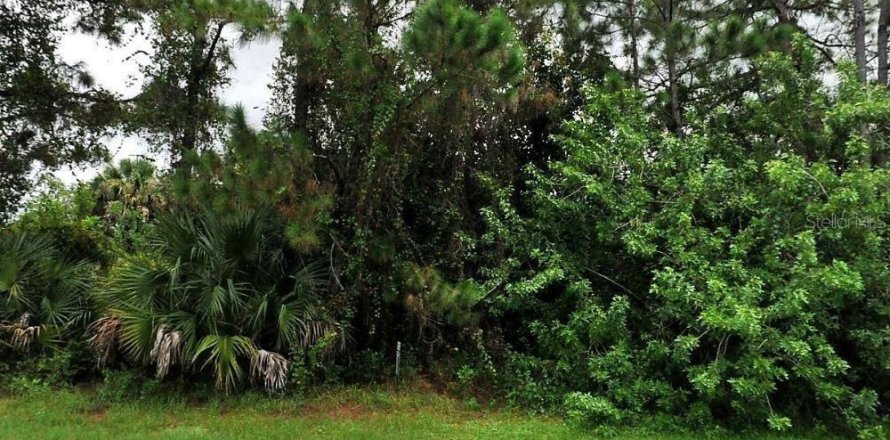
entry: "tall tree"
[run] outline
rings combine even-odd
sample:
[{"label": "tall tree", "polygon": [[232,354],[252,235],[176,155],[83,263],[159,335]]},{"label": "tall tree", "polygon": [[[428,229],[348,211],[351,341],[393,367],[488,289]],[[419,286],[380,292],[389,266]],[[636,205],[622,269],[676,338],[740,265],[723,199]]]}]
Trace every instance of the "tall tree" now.
[{"label": "tall tree", "polygon": [[852,0],[854,12],[853,33],[854,34],[853,41],[857,72],[859,80],[864,83],[867,79],[867,51],[865,33],[866,35],[866,13],[864,0]]},{"label": "tall tree", "polygon": [[[20,199],[30,186],[28,177],[35,166],[54,169],[66,164],[94,163],[106,157],[106,151],[101,139],[118,116],[117,97],[97,86],[83,65],[65,63],[58,52],[59,41],[63,33],[71,30],[73,26],[65,20],[70,17],[79,18],[72,22],[83,30],[99,30],[114,36],[116,21],[114,10],[85,2],[54,0],[11,0],[0,3],[0,139],[0,222],[17,210]],[[103,16],[104,26],[97,26],[98,16]]]},{"label": "tall tree", "polygon": [[[316,173],[336,186],[337,204],[334,217],[339,219],[332,236],[348,271],[374,265],[387,267],[399,278],[409,262],[460,272],[461,233],[477,218],[474,198],[477,171],[497,165],[496,144],[486,144],[484,133],[495,126],[518,92],[516,88],[524,69],[523,54],[506,14],[495,10],[483,15],[452,0],[429,1],[416,9],[411,2],[383,1],[306,2],[291,12],[282,50],[276,67],[275,94],[268,124],[305,132],[316,161]],[[379,315],[385,293],[398,290],[399,280],[361,271],[348,272],[351,289],[359,303],[359,343],[378,330],[372,316]]]},{"label": "tall tree", "polygon": [[877,78],[878,83],[882,85],[888,85],[888,50],[890,50],[888,46],[888,41],[890,22],[890,0],[881,0],[879,8],[879,17],[877,31]]},{"label": "tall tree", "polygon": [[230,55],[233,39],[243,44],[267,34],[274,25],[275,10],[265,1],[237,0],[212,2],[196,0],[181,1],[163,0],[146,0],[137,4],[138,10],[151,21],[152,49],[149,62],[142,65],[142,74],[146,77],[143,89],[135,101],[129,123],[132,130],[150,133],[155,141],[156,147],[168,151],[175,164],[181,163],[186,154],[210,146],[224,126],[226,113],[219,101],[219,92],[229,81],[227,73],[232,66]]}]

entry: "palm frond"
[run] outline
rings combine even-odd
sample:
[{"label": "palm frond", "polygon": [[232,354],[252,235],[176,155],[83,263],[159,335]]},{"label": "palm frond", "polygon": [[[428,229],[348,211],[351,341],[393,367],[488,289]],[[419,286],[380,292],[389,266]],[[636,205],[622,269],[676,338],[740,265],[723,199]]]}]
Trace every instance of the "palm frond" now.
[{"label": "palm frond", "polygon": [[0,310],[0,326],[8,332],[14,346],[23,350],[36,342],[46,345],[53,342],[55,337],[72,330],[76,325],[85,325],[89,312],[86,294],[93,276],[93,266],[84,262],[72,262],[65,258],[48,238],[9,231],[0,231]]},{"label": "palm frond", "polygon": [[14,323],[10,325],[6,325],[1,327],[10,334],[11,343],[13,347],[20,350],[24,350],[30,347],[32,343],[38,340],[44,332],[44,327],[40,325],[31,325],[31,314],[25,313]]},{"label": "palm frond", "polygon": [[168,325],[160,325],[157,330],[154,341],[154,345],[149,355],[155,363],[157,369],[156,374],[157,378],[161,379],[165,377],[173,366],[180,364],[183,358],[183,337],[181,332],[173,330]]},{"label": "palm frond", "polygon": [[163,295],[175,286],[175,266],[168,266],[163,262],[156,259],[141,258],[128,260],[119,267],[114,269],[111,279],[106,288],[97,293],[97,297],[111,307],[117,307],[124,304],[128,307],[135,307],[153,310],[163,301]]},{"label": "palm frond", "polygon": [[89,330],[92,335],[88,341],[91,348],[97,355],[97,367],[100,369],[108,365],[114,358],[120,337],[121,333],[121,318],[113,316],[106,316],[97,320],[89,326]]},{"label": "palm frond", "polygon": [[153,315],[137,309],[131,309],[129,310],[112,310],[111,313],[120,317],[121,324],[120,339],[119,337],[120,345],[124,352],[132,359],[139,362],[143,362],[149,359],[148,355],[153,345],[153,337],[155,330],[155,320]]},{"label": "palm frond", "polygon": [[254,381],[262,383],[264,389],[270,392],[274,392],[279,391],[285,388],[289,371],[290,363],[285,357],[278,353],[260,349],[255,351],[251,359],[250,373]]},{"label": "palm frond", "polygon": [[204,337],[198,345],[193,360],[197,362],[202,356],[206,358],[203,367],[213,364],[214,368],[217,388],[228,392],[233,389],[243,374],[243,370],[239,362],[239,357],[245,356],[250,357],[256,350],[251,340],[242,336],[227,336],[212,334]]},{"label": "palm frond", "polygon": [[[280,230],[282,225],[271,211],[242,209],[236,207],[235,211],[222,213],[206,211],[164,216],[159,222],[151,249],[145,257],[135,258],[112,270],[112,281],[100,296],[114,315],[120,318],[119,347],[132,358],[155,365],[160,378],[167,375],[173,366],[197,363],[198,370],[213,366],[217,386],[227,391],[233,389],[245,373],[245,366],[250,362],[252,376],[267,389],[277,389],[285,380],[286,360],[270,354],[256,354],[254,342],[272,345],[281,353],[290,348],[316,346],[321,339],[340,343],[324,345],[332,350],[344,347],[345,333],[322,306],[319,294],[324,283],[323,265],[305,266],[288,276]],[[269,380],[259,380],[260,371]]]}]

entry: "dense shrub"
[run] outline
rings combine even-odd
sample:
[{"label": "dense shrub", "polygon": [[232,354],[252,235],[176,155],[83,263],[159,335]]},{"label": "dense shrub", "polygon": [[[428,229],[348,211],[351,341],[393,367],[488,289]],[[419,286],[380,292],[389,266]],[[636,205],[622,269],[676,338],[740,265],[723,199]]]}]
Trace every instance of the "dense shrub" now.
[{"label": "dense shrub", "polygon": [[[888,397],[886,356],[887,339],[890,239],[890,172],[872,167],[861,126],[890,124],[890,101],[885,90],[860,87],[850,74],[843,77],[836,96],[807,84],[815,84],[811,50],[798,44],[796,64],[781,54],[767,57],[759,65],[762,87],[743,107],[718,109],[698,119],[684,136],[658,130],[635,91],[608,93],[590,89],[587,104],[559,138],[567,157],[544,170],[534,170],[526,200],[518,208],[506,201],[489,211],[489,245],[509,249],[501,263],[489,269],[490,285],[505,285],[488,303],[491,319],[509,327],[513,350],[527,354],[537,366],[510,392],[534,396],[549,379],[568,389],[564,402],[571,417],[614,422],[642,412],[680,413],[705,410],[713,419],[758,421],[778,430],[789,428],[793,421],[832,420],[860,430],[880,422],[879,403]],[[822,102],[824,108],[795,116],[809,118],[803,123],[783,114],[795,102]]]},{"label": "dense shrub", "polygon": [[289,372],[288,352],[298,347],[307,349],[330,337],[342,342],[345,333],[326,310],[319,293],[319,281],[313,265],[294,267],[286,257],[283,239],[274,216],[267,211],[243,210],[223,216],[208,211],[198,214],[169,215],[159,219],[152,245],[142,253],[129,257],[113,268],[98,297],[107,315],[96,322],[94,344],[106,355],[100,362],[108,361],[118,345],[128,357],[137,363],[150,362],[155,365],[158,377],[162,378],[174,369],[213,369],[218,388],[232,390],[244,375],[249,361],[251,376],[272,391],[284,388]]},{"label": "dense shrub", "polygon": [[37,234],[32,235],[10,231],[0,231],[0,314],[0,342],[16,351],[37,351],[46,350],[55,345],[64,344],[68,338],[76,337],[79,329],[81,335],[90,317],[91,309],[87,293],[95,273],[95,268],[85,261],[77,261],[64,254],[51,239]]},{"label": "dense shrub", "polygon": [[[165,394],[177,396],[194,386],[201,397],[253,386],[275,394],[327,384],[402,380],[422,374],[479,407],[481,400],[563,415],[586,425],[632,424],[645,413],[669,424],[698,427],[755,425],[780,430],[819,423],[879,438],[890,400],[890,170],[885,166],[890,107],[888,88],[863,85],[850,67],[840,66],[838,86],[827,89],[816,53],[803,37],[785,42],[787,28],[767,36],[749,28],[744,38],[783,49],[751,61],[744,72],[701,72],[737,80],[723,90],[672,90],[723,103],[679,108],[673,96],[669,124],[657,100],[613,74],[578,89],[589,78],[573,60],[550,52],[550,39],[527,51],[505,12],[474,10],[455,0],[436,0],[420,6],[399,47],[386,47],[349,8],[290,13],[279,72],[279,95],[297,94],[298,107],[274,111],[263,131],[251,128],[241,107],[229,112],[208,100],[214,121],[181,121],[178,114],[136,112],[174,124],[170,139],[191,139],[188,146],[172,145],[169,173],[144,160],[122,160],[88,183],[68,187],[53,179],[0,233],[0,377],[13,391],[73,383],[102,371],[99,398],[114,401]],[[160,46],[174,54],[202,54],[171,39]],[[210,142],[225,113],[230,116],[228,137]],[[171,29],[192,15],[183,9],[167,19]],[[556,120],[564,120],[557,136],[549,136]],[[234,20],[235,9],[215,12]],[[213,10],[216,1],[192,4]],[[320,65],[300,65],[305,55]],[[733,18],[725,32],[742,24]]]}]

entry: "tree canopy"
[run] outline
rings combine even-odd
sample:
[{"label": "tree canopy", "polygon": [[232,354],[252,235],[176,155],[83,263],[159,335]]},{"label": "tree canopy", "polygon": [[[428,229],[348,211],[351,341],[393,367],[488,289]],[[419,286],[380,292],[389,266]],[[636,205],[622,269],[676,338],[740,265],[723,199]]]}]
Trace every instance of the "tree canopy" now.
[{"label": "tree canopy", "polygon": [[[463,393],[470,389],[522,408],[558,412],[587,424],[633,424],[639,415],[659,415],[679,426],[821,427],[882,439],[890,402],[890,175],[887,168],[890,103],[887,54],[890,2],[651,0],[304,0],[279,4],[258,0],[10,1],[0,5],[0,362],[25,366],[37,359],[89,359],[68,381],[127,367],[165,380],[206,380],[227,393],[254,386],[275,394],[303,390],[315,384],[391,380],[395,358],[411,371]],[[104,90],[82,66],[62,63],[59,39],[71,32],[90,32],[112,44],[141,37],[151,48],[128,59],[140,68],[139,92],[127,98]],[[265,38],[280,42],[262,127],[250,126],[243,108],[221,103],[234,66],[233,48]],[[152,148],[146,156],[108,164],[94,180],[70,185],[33,178],[35,169],[108,161],[105,135],[141,135]]]}]

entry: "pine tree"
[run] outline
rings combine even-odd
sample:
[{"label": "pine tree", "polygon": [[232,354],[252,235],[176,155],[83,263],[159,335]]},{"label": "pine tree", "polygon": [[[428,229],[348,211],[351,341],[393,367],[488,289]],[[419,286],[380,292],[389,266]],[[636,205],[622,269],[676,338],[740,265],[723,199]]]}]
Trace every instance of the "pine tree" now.
[{"label": "pine tree", "polygon": [[224,34],[233,27],[239,43],[247,43],[270,32],[276,23],[274,9],[264,1],[245,0],[211,1],[192,0],[184,1],[158,0],[145,0],[137,3],[137,11],[151,20],[153,31],[151,59],[141,67],[145,80],[143,89],[134,101],[128,122],[130,130],[151,133],[156,148],[167,150],[177,165],[187,153],[209,147],[225,125],[225,110],[220,103],[218,95],[221,88],[228,83],[228,71],[232,66],[230,52],[233,42]]},{"label": "pine tree", "polygon": [[477,171],[498,166],[497,144],[486,144],[485,131],[494,126],[518,94],[517,86],[525,73],[524,51],[517,40],[509,18],[498,9],[480,13],[455,0],[433,0],[416,8],[409,2],[306,2],[290,13],[282,51],[276,65],[275,94],[268,124],[304,132],[315,159],[315,174],[335,185],[337,202],[332,216],[341,219],[331,234],[340,264],[348,263],[346,283],[359,300],[359,343],[367,343],[376,331],[372,316],[384,309],[382,292],[398,289],[400,281],[350,270],[373,265],[388,267],[399,274],[406,261],[423,261],[442,266],[452,276],[461,270],[460,258],[452,251],[460,246],[460,235],[477,216],[474,195],[478,190]]}]

